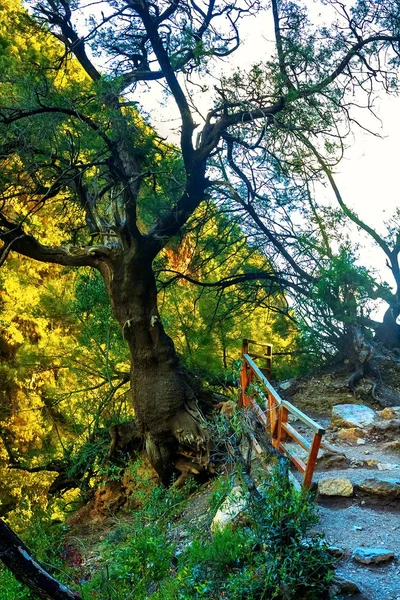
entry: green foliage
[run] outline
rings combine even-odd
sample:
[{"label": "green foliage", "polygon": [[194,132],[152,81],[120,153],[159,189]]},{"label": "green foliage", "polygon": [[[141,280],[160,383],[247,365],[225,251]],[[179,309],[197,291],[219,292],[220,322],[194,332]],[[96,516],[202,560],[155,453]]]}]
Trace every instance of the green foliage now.
[{"label": "green foliage", "polygon": [[[300,369],[306,371],[313,367],[321,365],[339,352],[345,352],[349,332],[358,322],[360,318],[368,319],[375,305],[373,299],[385,297],[385,286],[377,284],[371,272],[357,263],[357,255],[344,243],[335,255],[331,256],[328,262],[322,254],[323,265],[319,271],[317,280],[310,293],[310,297],[303,301],[299,299],[297,309],[299,331],[298,346],[304,353],[300,360]],[[367,338],[373,334],[365,328],[364,334]]]},{"label": "green foliage", "polygon": [[233,529],[229,527],[215,533],[212,538],[195,539],[182,555],[174,578],[164,584],[154,597],[161,600],[228,597],[233,600],[255,599],[315,599],[328,598],[327,589],[333,573],[332,562],[322,541],[317,538],[306,538],[309,528],[316,523],[315,509],[307,495],[296,492],[288,481],[284,468],[276,467],[267,481],[261,502],[251,502],[249,508],[250,526]]},{"label": "green foliage", "polygon": [[[181,490],[160,488],[139,460],[131,464],[131,475],[135,477],[135,486],[131,500],[136,508],[130,515],[126,515],[105,539],[91,551],[101,558],[93,567],[83,566],[80,560],[69,566],[61,559],[69,549],[63,538],[64,526],[50,521],[44,514],[35,514],[30,526],[22,536],[35,556],[56,574],[58,578],[79,590],[84,600],[145,600],[150,597],[156,600],[228,599],[233,600],[315,600],[329,597],[325,594],[332,576],[332,560],[327,553],[324,542],[316,536],[309,537],[309,530],[316,522],[315,508],[307,494],[296,492],[288,480],[285,463],[275,467],[267,477],[261,490],[262,499],[248,502],[246,526],[227,527],[211,536],[205,523],[200,527],[188,520],[178,521],[184,509],[190,511],[191,485]],[[4,600],[30,600],[32,596],[18,584],[6,570],[0,568],[0,583]],[[215,481],[209,500],[211,508],[208,523],[232,486],[232,477],[225,476]],[[184,547],[175,545],[183,526],[186,530]]]},{"label": "green foliage", "polygon": [[222,502],[232,488],[232,477],[228,475],[217,477],[217,479],[213,482],[213,487],[212,492],[209,499],[210,507],[211,512],[215,513],[218,507]]},{"label": "green foliage", "polygon": [[[271,272],[271,265],[259,249],[250,243],[234,218],[220,213],[217,204],[209,202],[195,213],[188,226],[188,231],[182,240],[173,240],[162,257],[157,260],[160,284],[160,310],[165,327],[183,358],[185,365],[200,375],[202,379],[223,386],[226,380],[232,380],[230,374],[234,361],[238,359],[242,339],[247,338],[272,343],[276,352],[291,349],[298,333],[293,322],[285,315],[274,311],[271,307],[279,308],[285,313],[286,302],[280,288],[258,281],[242,281],[236,285],[221,289],[213,283],[236,277],[238,273]],[[211,287],[201,287],[171,274],[188,274],[194,280],[203,282]],[[283,361],[277,360],[274,364],[277,369],[287,358]]]},{"label": "green foliage", "polygon": [[[95,273],[89,274],[82,273],[77,279],[74,299],[71,303],[70,309],[80,325],[78,339],[80,346],[98,350],[92,355],[99,361],[98,370],[108,379],[114,376],[128,359],[128,351],[126,343],[122,336],[120,327],[113,316],[104,283],[99,274]],[[129,371],[129,362],[125,367]]]}]

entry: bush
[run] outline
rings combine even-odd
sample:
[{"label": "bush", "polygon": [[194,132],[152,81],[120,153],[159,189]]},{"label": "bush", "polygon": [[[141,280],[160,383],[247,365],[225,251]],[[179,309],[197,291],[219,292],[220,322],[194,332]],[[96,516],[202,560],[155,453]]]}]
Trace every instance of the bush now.
[{"label": "bush", "polygon": [[[33,522],[24,538],[36,557],[44,562],[47,567],[53,566],[55,576],[80,592],[84,600],[146,600],[193,600],[197,599],[262,600],[321,600],[329,597],[327,592],[333,574],[332,561],[321,538],[309,534],[310,528],[317,522],[315,508],[308,494],[296,492],[287,477],[287,464],[281,460],[267,477],[261,490],[261,500],[249,500],[245,525],[225,528],[212,536],[208,527],[185,521],[184,527],[191,541],[183,548],[176,548],[174,530],[181,527],[181,520],[174,526],[189,501],[190,487],[183,490],[161,488],[149,480],[137,464],[132,467],[138,481],[136,492],[138,509],[115,527],[105,540],[97,542],[91,553],[101,557],[90,567],[81,564],[67,570],[61,559],[63,544],[60,527],[41,520]],[[3,600],[33,600],[32,596],[6,571],[0,570],[0,586]],[[225,476],[215,480],[209,499],[211,507],[210,518],[232,484],[232,477]]]}]

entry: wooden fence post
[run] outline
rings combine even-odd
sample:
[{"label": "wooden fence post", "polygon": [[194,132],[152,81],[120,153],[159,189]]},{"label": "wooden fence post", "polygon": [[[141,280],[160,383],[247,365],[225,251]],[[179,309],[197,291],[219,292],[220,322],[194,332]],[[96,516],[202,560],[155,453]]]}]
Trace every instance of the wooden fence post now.
[{"label": "wooden fence post", "polygon": [[245,407],[249,405],[248,397],[246,393],[247,388],[250,382],[249,379],[249,370],[246,363],[243,359],[244,355],[249,353],[248,352],[249,343],[248,339],[243,339],[241,357],[242,355],[242,365],[240,377],[241,392],[239,400],[239,407]]},{"label": "wooden fence post", "polygon": [[304,474],[303,485],[304,488],[309,488],[311,484],[314,471],[321,442],[322,438],[322,434],[316,433],[315,432],[308,457],[306,469]]},{"label": "wooden fence post", "polygon": [[276,444],[276,446],[279,450],[280,443],[285,441],[286,439],[287,434],[285,430],[283,429],[282,424],[283,424],[288,422],[288,412],[287,408],[281,405],[278,410],[278,426]]},{"label": "wooden fence post", "polygon": [[272,346],[271,344],[267,344],[266,355],[266,369],[265,367],[266,372],[266,376],[269,382],[270,380],[271,382],[272,362]]},{"label": "wooden fence post", "polygon": [[245,362],[244,361],[241,368],[240,377],[240,388],[239,403],[239,407],[246,407],[248,404],[248,398],[246,392],[247,387],[248,383],[248,376],[247,367]]}]

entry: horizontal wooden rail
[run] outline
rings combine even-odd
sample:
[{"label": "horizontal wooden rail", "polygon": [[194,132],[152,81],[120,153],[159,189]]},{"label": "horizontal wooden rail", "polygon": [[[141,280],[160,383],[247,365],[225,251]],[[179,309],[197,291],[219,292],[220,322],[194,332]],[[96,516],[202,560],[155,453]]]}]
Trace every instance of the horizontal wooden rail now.
[{"label": "horizontal wooden rail", "polygon": [[310,451],[311,445],[305,438],[290,425],[287,423],[282,423],[281,426],[289,435],[291,437],[302,447],[308,452]]},{"label": "horizontal wooden rail", "polygon": [[[263,371],[270,371],[272,355],[272,346],[268,344],[261,344],[247,339],[243,341],[242,356],[243,361],[240,380],[241,390],[239,401],[240,405],[252,409],[258,421],[262,424],[270,438],[273,446],[280,452],[286,455],[303,475],[303,487],[310,487],[321,442],[325,429],[318,423],[309,417],[289,402],[282,399],[270,382]],[[299,420],[312,430],[314,439],[310,442],[292,426],[288,422],[289,413]],[[264,409],[259,405],[250,386],[258,380],[261,385],[261,393],[266,396],[266,405]],[[297,455],[293,449],[286,444],[287,435],[307,452],[307,460]],[[267,348],[266,354],[249,353],[249,344],[254,344]],[[266,359],[266,368],[262,370],[253,359]]]}]

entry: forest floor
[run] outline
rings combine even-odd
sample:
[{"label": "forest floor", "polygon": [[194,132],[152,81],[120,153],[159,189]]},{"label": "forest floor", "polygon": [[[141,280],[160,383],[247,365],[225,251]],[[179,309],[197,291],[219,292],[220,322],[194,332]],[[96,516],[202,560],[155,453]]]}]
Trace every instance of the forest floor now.
[{"label": "forest floor", "polygon": [[[371,382],[362,381],[355,396],[349,393],[346,384],[347,373],[324,373],[293,382],[280,393],[327,429],[324,438],[329,447],[321,452],[318,469],[314,475],[314,490],[318,489],[318,482],[323,479],[349,480],[355,489],[350,497],[315,495],[320,520],[314,531],[324,533],[329,545],[337,549],[336,574],[356,584],[361,592],[355,596],[340,596],[344,598],[354,597],[363,600],[400,600],[400,493],[390,496],[361,493],[359,486],[364,480],[373,478],[381,482],[389,482],[400,490],[400,450],[386,447],[389,442],[400,441],[400,419],[388,420],[377,418],[380,423],[392,424],[381,432],[366,431],[361,440],[344,440],[340,438],[338,428],[331,426],[332,407],[341,404],[355,404],[368,406],[378,412],[383,408],[371,395]],[[96,503],[90,507],[85,507],[71,519],[67,543],[72,548],[78,548],[82,558],[83,569],[96,569],[102,564],[103,539],[114,539],[118,543],[120,532],[129,527],[129,517],[124,516],[124,510],[120,511],[120,491],[112,486],[107,486],[97,496]],[[178,553],[189,544],[193,529],[208,531],[216,509],[210,509],[210,497],[215,492],[212,481],[201,487],[191,498],[179,516],[171,525],[169,536]],[[371,565],[356,563],[351,555],[356,548],[368,548],[387,549],[394,553],[394,560]],[[300,422],[296,421],[295,426],[307,439],[307,431]],[[260,464],[255,464],[256,479],[260,479]],[[132,482],[127,481],[124,493]]]}]

